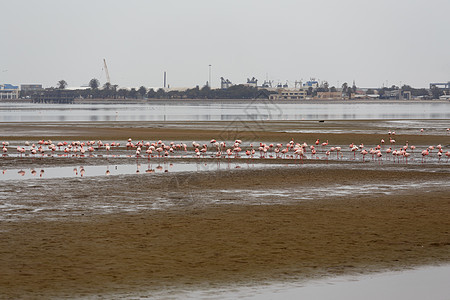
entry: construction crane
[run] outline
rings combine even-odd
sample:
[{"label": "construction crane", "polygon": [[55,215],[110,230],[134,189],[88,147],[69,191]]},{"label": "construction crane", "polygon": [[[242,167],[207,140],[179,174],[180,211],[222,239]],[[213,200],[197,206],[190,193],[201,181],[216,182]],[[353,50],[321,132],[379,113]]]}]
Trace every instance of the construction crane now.
[{"label": "construction crane", "polygon": [[104,67],[106,75],[107,83],[111,84],[109,83],[111,83],[109,74],[106,62],[106,59],[102,59],[104,60]]}]

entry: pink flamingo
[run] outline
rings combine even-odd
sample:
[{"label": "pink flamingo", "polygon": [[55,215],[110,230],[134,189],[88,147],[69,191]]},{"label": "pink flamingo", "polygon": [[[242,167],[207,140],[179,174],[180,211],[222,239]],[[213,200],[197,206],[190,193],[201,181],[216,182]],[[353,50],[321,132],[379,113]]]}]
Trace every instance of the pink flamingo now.
[{"label": "pink flamingo", "polygon": [[325,142],[324,142],[321,144],[322,148],[328,145],[328,140]]},{"label": "pink flamingo", "polygon": [[208,148],[204,147],[200,150],[200,152],[202,155],[203,157],[207,151],[207,149]]},{"label": "pink flamingo", "polygon": [[26,152],[25,148],[21,147],[17,147],[18,154],[19,152],[22,157],[22,154]]},{"label": "pink flamingo", "polygon": [[376,153],[377,156],[379,161],[381,162],[382,160],[382,154],[380,150],[379,149]]},{"label": "pink flamingo", "polygon": [[130,141],[126,143],[126,149],[129,150],[133,147],[133,145]]},{"label": "pink flamingo", "polygon": [[424,149],[426,150],[423,150],[421,154],[422,154],[422,164],[424,162],[424,158],[428,155],[429,155],[429,153],[428,149]]},{"label": "pink flamingo", "polygon": [[410,153],[405,152],[404,155],[406,163],[407,165],[408,161],[408,157],[410,156]]},{"label": "pink flamingo", "polygon": [[228,159],[232,156],[233,153],[231,149],[228,148],[226,151],[226,152]]},{"label": "pink flamingo", "polygon": [[260,153],[260,157],[262,158],[264,153],[264,147],[262,145],[261,143],[261,145],[258,149]]},{"label": "pink flamingo", "polygon": [[235,154],[235,158],[239,157],[239,153],[240,153],[242,149],[239,147],[235,147],[233,150]]},{"label": "pink flamingo", "polygon": [[278,148],[275,148],[274,153],[275,151],[275,157],[278,158],[280,150],[280,148],[276,147]]},{"label": "pink flamingo", "polygon": [[341,152],[341,147],[337,146],[339,147],[335,147],[336,152],[337,156],[337,158],[339,158],[340,150]]},{"label": "pink flamingo", "polygon": [[351,148],[351,150],[354,154],[354,158],[352,159],[356,159],[356,151],[360,150],[359,149],[356,145],[352,145],[354,146]]},{"label": "pink flamingo", "polygon": [[375,157],[376,152],[372,147],[369,152],[369,154],[373,155],[372,156],[372,160],[374,160],[374,155]]},{"label": "pink flamingo", "polygon": [[368,151],[364,149],[360,152],[363,156],[363,163],[365,160],[365,155],[369,154],[368,153]]},{"label": "pink flamingo", "polygon": [[303,160],[304,153],[303,148],[296,148],[294,152],[296,158],[301,158],[299,159]]},{"label": "pink flamingo", "polygon": [[337,149],[335,147],[331,147],[329,150],[330,153],[335,151]]},{"label": "pink flamingo", "polygon": [[[392,148],[390,147],[386,150],[386,154],[389,155],[392,151]],[[388,157],[389,157],[390,156],[388,156]]]},{"label": "pink flamingo", "polygon": [[395,163],[395,158],[397,158],[397,163],[400,163],[400,158],[403,154],[401,150],[396,150],[391,153],[394,155],[394,161]]}]

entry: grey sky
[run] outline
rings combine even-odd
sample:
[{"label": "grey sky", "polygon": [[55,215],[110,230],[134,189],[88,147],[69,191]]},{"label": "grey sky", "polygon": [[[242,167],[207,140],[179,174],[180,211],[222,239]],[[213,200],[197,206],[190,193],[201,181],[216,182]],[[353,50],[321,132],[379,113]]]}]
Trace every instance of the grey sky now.
[{"label": "grey sky", "polygon": [[221,75],[235,83],[242,83],[254,75],[261,83],[266,77],[277,82],[304,80],[314,77],[336,85],[355,80],[357,85],[363,87],[376,87],[385,84],[408,84],[423,88],[430,82],[450,81],[450,17],[450,0],[379,0],[375,1],[357,0],[285,0],[277,1],[255,0],[231,0],[225,1],[203,0],[165,0],[161,1],[139,0],[122,1],[116,0],[84,0],[72,1],[50,0],[0,0],[1,13],[0,22],[1,45],[0,50],[0,82],[16,84],[41,83],[45,86],[55,86],[58,80],[64,79],[72,86],[86,85],[91,78],[98,78],[102,84],[107,80],[103,70],[103,57],[107,60],[112,83],[124,87],[160,87],[163,83],[163,72],[167,71],[169,84],[173,87],[190,87],[205,84],[208,79],[208,64],[212,65],[212,87],[218,87]]}]

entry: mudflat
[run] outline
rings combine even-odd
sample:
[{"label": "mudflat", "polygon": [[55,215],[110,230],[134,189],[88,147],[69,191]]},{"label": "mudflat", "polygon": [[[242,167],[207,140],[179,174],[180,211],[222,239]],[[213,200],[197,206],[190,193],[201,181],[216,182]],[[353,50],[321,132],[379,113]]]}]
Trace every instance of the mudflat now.
[{"label": "mudflat", "polygon": [[[56,218],[1,219],[0,227],[0,296],[6,298],[57,298],[130,293],[136,295],[153,291],[223,286],[229,284],[249,284],[312,278],[349,273],[364,273],[446,263],[450,263],[450,174],[447,165],[424,168],[420,165],[413,166],[367,167],[333,165],[308,167],[308,161],[293,168],[271,168],[152,175],[146,174],[82,180],[76,179],[51,181],[47,184],[12,184],[10,190],[4,189],[3,197],[30,197],[48,205],[57,202],[101,199],[113,206],[115,201],[124,201],[131,207],[146,206],[157,198],[171,200],[172,206],[161,209],[141,209],[111,213],[93,213],[82,208]],[[202,136],[211,138],[220,134],[222,129],[175,129],[155,129],[152,133],[131,127],[122,127],[123,132],[107,125],[91,134],[103,139],[129,137],[140,139],[155,135],[163,139],[166,131],[178,139]],[[391,192],[353,193],[327,195],[324,187],[352,186],[357,191],[368,185],[391,186]],[[376,144],[379,138],[377,134],[331,134],[327,138],[337,144],[344,144],[349,140]],[[423,144],[445,142],[446,135],[401,137],[397,140],[423,140]],[[2,167],[36,163],[28,157],[2,160]],[[263,139],[274,139],[284,142],[288,135],[268,130],[261,133]],[[316,199],[303,199],[301,192],[306,188],[318,191]],[[61,135],[32,136],[36,140],[42,138],[61,138],[72,139],[74,135]],[[310,143],[318,134],[289,136],[299,141],[303,138]],[[263,192],[260,203],[249,196],[253,191]],[[288,199],[279,196],[274,191],[292,190]],[[92,137],[80,130],[74,134],[79,139]],[[433,185],[421,189],[421,184],[428,182]],[[26,139],[24,134],[16,139]],[[43,187],[45,192],[35,192]],[[411,187],[399,189],[395,186]]]}]

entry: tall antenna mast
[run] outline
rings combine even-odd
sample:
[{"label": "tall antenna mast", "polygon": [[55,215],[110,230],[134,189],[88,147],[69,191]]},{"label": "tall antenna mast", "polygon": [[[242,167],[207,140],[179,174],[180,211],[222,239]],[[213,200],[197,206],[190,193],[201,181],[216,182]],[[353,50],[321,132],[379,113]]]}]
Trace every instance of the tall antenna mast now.
[{"label": "tall antenna mast", "polygon": [[109,74],[106,62],[106,59],[103,59],[104,63],[104,67],[106,75],[107,81],[107,83],[111,84],[109,83],[111,83]]}]

